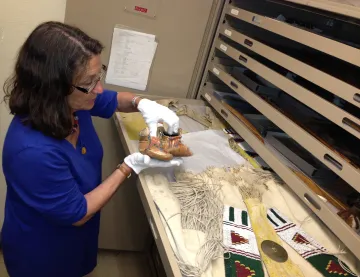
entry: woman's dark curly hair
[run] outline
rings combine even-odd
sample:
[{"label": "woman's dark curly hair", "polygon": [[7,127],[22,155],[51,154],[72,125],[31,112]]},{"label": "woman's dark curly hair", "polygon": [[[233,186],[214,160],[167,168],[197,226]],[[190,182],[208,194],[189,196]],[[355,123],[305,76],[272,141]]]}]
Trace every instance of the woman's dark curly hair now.
[{"label": "woman's dark curly hair", "polygon": [[38,26],[30,35],[25,42],[20,50],[16,64],[14,74],[4,84],[5,100],[9,105],[11,114],[21,116],[24,124],[28,124],[47,135],[60,139],[67,137],[71,133],[72,125],[71,110],[67,101],[67,96],[72,93],[74,81],[78,79],[84,72],[91,57],[98,55],[102,52],[103,47],[100,42],[90,37],[79,29],[59,22],[47,22]]}]

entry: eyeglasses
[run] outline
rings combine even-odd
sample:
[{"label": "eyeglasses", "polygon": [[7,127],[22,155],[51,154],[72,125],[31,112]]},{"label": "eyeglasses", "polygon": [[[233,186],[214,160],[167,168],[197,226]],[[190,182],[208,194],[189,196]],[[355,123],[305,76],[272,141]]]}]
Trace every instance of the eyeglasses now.
[{"label": "eyeglasses", "polygon": [[93,90],[100,80],[101,81],[104,77],[105,75],[107,70],[107,66],[106,65],[102,65],[101,71],[97,79],[87,88],[76,86],[74,85],[72,86],[82,92],[87,94]]}]

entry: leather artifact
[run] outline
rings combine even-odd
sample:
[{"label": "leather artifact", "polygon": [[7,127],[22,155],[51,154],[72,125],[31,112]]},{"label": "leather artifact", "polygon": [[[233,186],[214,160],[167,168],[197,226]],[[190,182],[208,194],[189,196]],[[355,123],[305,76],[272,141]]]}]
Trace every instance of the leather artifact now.
[{"label": "leather artifact", "polygon": [[182,143],[181,139],[182,137],[181,130],[180,128],[178,134],[172,135],[166,134],[164,127],[159,127],[157,133],[157,137],[151,137],[148,127],[140,132],[139,145],[139,152],[150,157],[158,160],[167,161],[171,160],[174,157],[185,157],[193,155],[188,147]]},{"label": "leather artifact", "polygon": [[160,138],[158,137],[152,137],[150,136],[150,132],[148,128],[146,128],[140,132],[139,145],[139,150],[141,154],[147,155],[150,157],[158,160],[167,161],[171,160],[173,157],[173,155],[163,149],[161,145]]},{"label": "leather artifact", "polygon": [[165,127],[159,127],[158,130],[158,136],[160,139],[162,149],[163,149],[174,156],[175,157],[185,157],[192,156],[192,153],[188,147],[184,144],[183,144],[181,140],[182,136],[182,131],[183,130],[179,129],[178,134],[172,135],[167,134],[164,128]]}]

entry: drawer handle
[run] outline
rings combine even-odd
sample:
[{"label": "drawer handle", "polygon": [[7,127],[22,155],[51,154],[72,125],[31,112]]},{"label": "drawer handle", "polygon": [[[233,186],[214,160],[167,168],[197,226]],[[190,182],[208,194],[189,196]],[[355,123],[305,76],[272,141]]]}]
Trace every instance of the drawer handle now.
[{"label": "drawer handle", "polygon": [[225,110],[221,109],[221,114],[225,117],[227,118],[228,116],[227,112]]},{"label": "drawer handle", "polygon": [[343,165],[339,162],[330,156],[331,155],[325,154],[324,157],[325,160],[329,162],[333,165],[340,170],[344,169],[343,168]]},{"label": "drawer handle", "polygon": [[250,47],[254,46],[253,45],[253,42],[247,39],[245,39],[244,42],[244,44]]},{"label": "drawer handle", "polygon": [[240,55],[239,57],[239,61],[240,60],[245,63],[247,62],[247,58],[243,57],[245,56]]},{"label": "drawer handle", "polygon": [[257,24],[261,24],[261,17],[257,16],[253,16],[252,21],[253,22]]},{"label": "drawer handle", "polygon": [[238,86],[235,82],[231,81],[230,84],[231,86],[237,89],[238,87]]},{"label": "drawer handle", "polygon": [[355,95],[354,93],[353,99],[358,102],[360,103],[360,94],[356,93]]},{"label": "drawer handle", "polygon": [[314,207],[318,210],[321,210],[321,206],[310,196],[306,193],[305,192],[304,197],[313,207]]},{"label": "drawer handle", "polygon": [[342,123],[350,127],[358,132],[360,132],[360,125],[356,123],[350,119],[346,117],[344,117],[342,121]]}]

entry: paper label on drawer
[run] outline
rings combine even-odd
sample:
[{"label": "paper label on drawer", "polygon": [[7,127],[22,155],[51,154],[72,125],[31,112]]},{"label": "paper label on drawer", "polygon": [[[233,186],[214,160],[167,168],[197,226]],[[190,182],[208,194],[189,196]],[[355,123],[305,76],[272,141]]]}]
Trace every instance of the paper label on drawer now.
[{"label": "paper label on drawer", "polygon": [[217,75],[219,75],[220,71],[216,68],[213,68],[213,72]]},{"label": "paper label on drawer", "polygon": [[227,51],[227,47],[225,45],[221,44],[220,47],[220,49],[224,51],[225,53]]},{"label": "paper label on drawer", "polygon": [[210,102],[211,100],[210,94],[209,96],[206,92],[204,96],[206,99],[207,100]]},{"label": "paper label on drawer", "polygon": [[231,14],[232,14],[237,16],[239,13],[240,12],[236,9],[231,9]]},{"label": "paper label on drawer", "polygon": [[226,35],[230,37],[232,34],[232,32],[230,30],[226,29],[225,32]]}]

